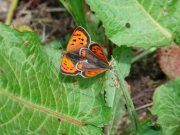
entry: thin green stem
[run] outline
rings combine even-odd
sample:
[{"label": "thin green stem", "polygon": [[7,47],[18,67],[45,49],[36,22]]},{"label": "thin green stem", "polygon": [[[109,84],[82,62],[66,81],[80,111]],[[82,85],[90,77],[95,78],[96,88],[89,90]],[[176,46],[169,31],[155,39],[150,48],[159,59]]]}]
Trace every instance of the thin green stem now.
[{"label": "thin green stem", "polygon": [[17,6],[18,0],[11,0],[10,6],[8,12],[5,22],[6,25],[10,25],[14,14],[14,10],[15,10]]},{"label": "thin green stem", "polygon": [[125,82],[121,75],[117,75],[119,76],[118,79],[119,77],[119,81],[121,88],[121,89],[123,92],[123,93],[126,103],[129,114],[129,115],[136,130],[137,132],[139,129],[139,123],[136,112],[134,105],[129,92],[125,84]]},{"label": "thin green stem", "polygon": [[141,59],[150,54],[154,52],[154,50],[155,52],[157,48],[153,47],[154,48],[151,48],[147,50],[146,50],[140,54],[136,56],[132,59],[131,63],[133,63],[140,60]]},{"label": "thin green stem", "polygon": [[125,82],[121,72],[117,72],[121,70],[117,68],[119,67],[118,66],[115,59],[112,58],[113,64],[117,69],[115,70],[114,71],[116,77],[118,82],[120,85],[119,91],[120,90],[122,90],[125,100],[127,107],[128,112],[133,125],[134,125],[135,130],[138,131],[139,129],[139,123],[136,112],[134,105],[129,92],[128,90]]}]

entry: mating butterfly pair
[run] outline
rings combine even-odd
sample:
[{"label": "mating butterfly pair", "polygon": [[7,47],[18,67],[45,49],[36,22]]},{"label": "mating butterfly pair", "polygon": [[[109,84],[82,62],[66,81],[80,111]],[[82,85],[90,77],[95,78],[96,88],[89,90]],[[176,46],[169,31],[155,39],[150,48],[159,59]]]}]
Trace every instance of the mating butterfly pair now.
[{"label": "mating butterfly pair", "polygon": [[71,37],[67,46],[67,49],[62,58],[61,65],[60,69],[63,74],[70,75],[74,76],[79,74],[83,77],[92,77],[97,75],[110,69],[110,66],[108,62],[106,57],[101,48],[97,43],[91,42],[91,39],[89,35],[84,28],[83,28],[79,26],[79,27],[76,28]]}]

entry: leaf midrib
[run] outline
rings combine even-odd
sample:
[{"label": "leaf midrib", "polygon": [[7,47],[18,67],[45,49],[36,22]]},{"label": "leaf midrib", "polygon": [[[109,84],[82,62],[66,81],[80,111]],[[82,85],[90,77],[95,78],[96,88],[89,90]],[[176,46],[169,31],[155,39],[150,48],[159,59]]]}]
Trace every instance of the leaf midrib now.
[{"label": "leaf midrib", "polygon": [[167,30],[160,25],[156,20],[155,21],[153,17],[152,19],[152,17],[143,7],[138,1],[139,0],[134,0],[137,4],[137,5],[143,12],[151,21],[154,26],[162,33],[168,38],[172,38],[172,34]]},{"label": "leaf midrib", "polygon": [[0,89],[0,94],[1,94],[8,97],[12,100],[20,104],[26,106],[24,107],[35,109],[39,111],[43,112],[47,114],[57,118],[61,120],[61,121],[64,120],[65,120],[71,123],[80,127],[84,126],[81,121],[78,120],[63,114],[61,114],[53,110],[48,109],[44,107],[33,104],[25,100],[19,98],[8,92],[1,88]]}]

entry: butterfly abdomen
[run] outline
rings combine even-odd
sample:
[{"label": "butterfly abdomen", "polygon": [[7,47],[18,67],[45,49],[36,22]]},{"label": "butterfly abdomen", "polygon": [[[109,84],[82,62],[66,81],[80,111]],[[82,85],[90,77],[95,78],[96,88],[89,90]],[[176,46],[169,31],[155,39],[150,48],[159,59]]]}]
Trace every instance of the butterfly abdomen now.
[{"label": "butterfly abdomen", "polygon": [[79,54],[82,58],[86,58],[87,62],[92,65],[96,65],[96,70],[97,68],[102,69],[109,69],[109,65],[96,56],[93,52],[86,48],[82,48],[82,50],[81,48]]}]

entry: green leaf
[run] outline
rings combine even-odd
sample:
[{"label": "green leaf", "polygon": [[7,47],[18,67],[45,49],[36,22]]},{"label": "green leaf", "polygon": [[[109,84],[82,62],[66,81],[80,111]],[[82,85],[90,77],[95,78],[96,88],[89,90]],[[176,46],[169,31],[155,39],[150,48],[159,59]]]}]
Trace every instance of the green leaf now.
[{"label": "green leaf", "polygon": [[156,125],[153,125],[151,121],[149,120],[145,120],[147,121],[144,121],[141,123],[139,133],[138,131],[137,135],[160,135],[161,134],[160,129],[160,127]]},{"label": "green leaf", "polygon": [[[124,80],[125,77],[129,74],[131,62],[132,55],[131,52],[131,48],[125,47],[127,46],[123,46],[119,48],[117,48],[114,52],[114,57],[111,62],[112,67],[113,67],[112,71],[109,71],[112,73],[105,73],[108,75],[105,77],[109,78],[113,78],[111,80],[105,81],[105,93],[106,91],[105,98],[107,103],[106,104],[106,105],[111,106],[113,106],[113,119],[112,119],[107,132],[109,133],[107,134],[112,134],[116,132],[117,128],[117,126],[119,123],[118,121],[122,116],[124,109],[124,104],[128,105],[127,106],[128,111],[134,127],[134,130],[138,131],[139,124],[134,106],[128,90],[126,82]],[[122,97],[123,94],[123,99]],[[111,90],[110,88],[111,86]]]},{"label": "green leaf", "polygon": [[[108,107],[112,107],[112,118],[109,124],[108,123],[108,128],[106,132],[106,134],[115,134],[120,125],[119,126],[119,121],[120,121],[125,111],[124,105],[125,107],[125,102],[123,97],[121,89],[119,88],[116,76],[115,76],[113,71],[106,72],[106,75],[103,81],[103,88],[105,91],[105,102]],[[124,78],[129,74],[131,65],[132,52],[131,51],[132,49],[125,46],[121,46],[123,47],[117,47],[113,53],[115,57],[118,62],[118,66],[123,77]],[[57,59],[59,59],[60,55],[59,57],[60,53],[55,49],[51,48],[45,48],[48,53],[51,57],[51,61],[52,61],[58,70],[60,62],[57,63]]]},{"label": "green leaf", "polygon": [[[118,57],[115,57],[115,59],[113,59],[112,65],[114,65],[114,71],[113,71],[115,75],[116,79],[116,82],[119,84],[120,88],[119,90],[121,90],[123,94],[127,108],[129,115],[133,124],[135,130],[138,131],[139,129],[139,123],[135,109],[135,108],[132,101],[129,91],[127,87],[127,85],[124,79],[124,76],[127,74],[123,74],[120,69],[119,62],[119,61]],[[126,56],[128,57],[131,55],[129,54]]]},{"label": "green leaf", "polygon": [[60,1],[72,16],[74,20],[75,20],[77,24],[82,26],[86,28],[86,19],[84,14],[83,5],[83,0],[60,0]]},{"label": "green leaf", "polygon": [[[142,0],[124,0],[126,1],[120,0],[105,0],[101,1],[93,0],[86,0],[90,6],[92,10],[96,13],[100,20],[102,21],[106,31],[107,36],[109,37],[112,42],[119,46],[124,45],[135,47],[144,47],[142,48],[158,47],[169,44],[176,36],[179,42],[180,25],[180,9],[178,9],[179,5],[180,5],[180,1],[176,0],[172,1],[166,0],[161,1],[157,0],[152,0],[146,1]],[[164,16],[163,7],[166,7],[168,10],[168,14]],[[169,5],[168,3],[173,3]]]},{"label": "green leaf", "polygon": [[175,39],[176,42],[180,43],[180,7],[180,1],[178,0],[150,0],[146,1],[142,0],[139,0],[139,1],[146,11],[163,27],[167,28],[172,34]]},{"label": "green leaf", "polygon": [[99,22],[100,22],[98,18],[94,15],[90,15],[92,16],[88,18],[91,18],[91,22],[90,20],[89,22],[86,16],[86,12],[84,11],[85,7],[85,4],[83,0],[60,0],[61,2],[68,11],[72,16],[74,20],[77,24],[78,25],[79,25],[85,28],[91,36],[91,39],[98,43],[102,45],[103,44],[105,44],[104,32],[102,27],[99,27]]},{"label": "green leaf", "polygon": [[[141,120],[140,121],[139,129],[137,133],[136,134],[137,135],[161,135],[161,127],[157,124],[152,123],[151,118],[148,118],[148,115],[145,119]],[[121,134],[124,135],[133,135],[135,134],[134,131],[132,130],[134,130],[132,126],[132,124],[131,124],[127,127],[129,128],[124,129]]]},{"label": "green leaf", "polygon": [[[124,78],[128,76],[130,71],[132,55],[132,49],[128,47],[124,46],[120,47],[115,48],[113,53],[116,58],[117,61],[118,59],[118,65],[117,65],[119,69],[119,71],[123,77]],[[110,107],[113,107],[115,96],[116,91],[120,91],[116,88],[119,87],[117,83],[116,76],[115,78],[114,72],[110,72],[112,71],[106,73],[108,78],[112,78],[110,79],[106,79],[104,88],[106,93],[105,92],[106,105]],[[119,96],[118,100],[120,98]]]},{"label": "green leaf", "polygon": [[125,46],[120,46],[122,47],[117,47],[115,48],[113,53],[114,55],[114,57],[118,65],[117,64],[119,71],[117,72],[120,72],[122,77],[125,78],[129,75],[130,70],[131,66],[132,52],[132,48]]},{"label": "green leaf", "polygon": [[166,135],[178,135],[180,132],[180,78],[175,79],[157,88],[154,94],[153,99],[153,103],[152,113],[158,117],[158,123],[161,125],[163,133],[161,134]]},{"label": "green leaf", "polygon": [[[124,109],[125,103],[123,95],[123,94],[116,76],[113,71],[109,71],[111,72],[106,72],[106,77],[107,77],[104,84],[105,93],[105,97],[106,105],[110,107],[112,107],[113,118],[111,120],[109,126],[107,130],[107,134],[115,134],[120,125],[119,126],[119,121],[120,121],[125,111],[125,107]],[[115,66],[118,66],[121,73],[124,79],[128,74],[129,74],[131,65],[131,61],[132,55],[131,48],[125,47],[127,46],[123,46],[121,47],[117,47],[113,53],[116,58],[117,61],[118,59],[118,65]]]},{"label": "green leaf", "polygon": [[[110,108],[105,106],[103,95],[100,94],[102,90],[102,85],[103,81],[102,76],[97,77],[93,79],[84,79],[80,77],[68,77],[61,74],[59,76],[59,69],[57,70],[60,61],[60,57],[62,53],[58,51],[54,53],[55,50],[51,50],[46,54],[47,50],[42,49],[37,34],[30,32],[19,32],[10,27],[0,24],[0,76],[0,128],[1,134],[73,134],[77,135],[81,134],[86,135],[103,134],[102,127],[109,122],[111,116],[111,112]],[[58,64],[53,64],[57,61]]]}]

